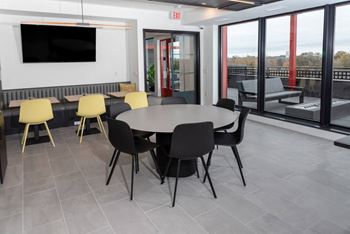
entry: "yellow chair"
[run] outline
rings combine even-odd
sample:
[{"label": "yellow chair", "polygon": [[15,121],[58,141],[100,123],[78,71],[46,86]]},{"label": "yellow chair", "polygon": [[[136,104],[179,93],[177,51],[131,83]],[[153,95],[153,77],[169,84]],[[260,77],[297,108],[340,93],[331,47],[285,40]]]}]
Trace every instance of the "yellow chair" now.
[{"label": "yellow chair", "polygon": [[85,126],[85,122],[88,117],[88,119],[93,118],[97,118],[97,120],[101,133],[102,131],[107,138],[107,135],[102,122],[100,115],[104,114],[106,111],[105,103],[103,95],[98,94],[96,95],[89,95],[80,97],[78,106],[78,110],[77,114],[80,118],[80,122],[77,133],[78,137],[80,132],[80,144],[82,141],[82,139]]},{"label": "yellow chair", "polygon": [[25,127],[24,134],[21,141],[22,147],[22,154],[24,151],[25,147],[29,129],[30,125],[37,125],[44,124],[49,136],[51,143],[55,148],[55,144],[47,124],[47,121],[53,119],[53,114],[52,107],[49,99],[34,99],[32,100],[27,100],[22,102],[20,106],[19,122],[25,124]]},{"label": "yellow chair", "polygon": [[148,107],[148,101],[146,92],[130,92],[132,93],[127,93],[125,97],[124,102],[129,104],[132,109],[134,109]]}]

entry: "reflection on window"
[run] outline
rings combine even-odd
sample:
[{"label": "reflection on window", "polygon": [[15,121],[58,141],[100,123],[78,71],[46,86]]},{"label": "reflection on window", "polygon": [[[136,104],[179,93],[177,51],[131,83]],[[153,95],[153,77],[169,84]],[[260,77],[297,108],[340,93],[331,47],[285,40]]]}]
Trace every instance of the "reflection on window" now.
[{"label": "reflection on window", "polygon": [[334,52],[333,85],[333,93],[331,117],[331,123],[340,126],[350,128],[350,26],[350,5],[343,6],[336,7],[335,43],[334,44]]},{"label": "reflection on window", "polygon": [[257,98],[257,79],[258,45],[258,22],[256,21],[245,23],[222,27],[222,59],[223,63],[222,72],[222,97],[227,97],[235,100],[240,105],[256,108]]},{"label": "reflection on window", "polygon": [[265,84],[265,111],[304,119],[312,121],[320,121],[320,105],[322,66],[323,30],[324,10],[318,10],[299,14],[295,14],[267,19],[266,26],[266,66],[265,75],[266,79]]}]

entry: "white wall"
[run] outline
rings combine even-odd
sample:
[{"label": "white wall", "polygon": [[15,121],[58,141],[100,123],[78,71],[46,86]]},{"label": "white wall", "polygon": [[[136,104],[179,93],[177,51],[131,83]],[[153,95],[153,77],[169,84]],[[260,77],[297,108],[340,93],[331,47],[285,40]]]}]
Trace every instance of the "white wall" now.
[{"label": "white wall", "polygon": [[[170,20],[168,11],[163,11],[131,8],[85,3],[84,10],[87,18],[101,19],[103,20],[112,18],[133,21],[131,30],[127,32],[127,41],[126,50],[127,56],[126,60],[127,62],[126,67],[127,79],[133,81],[137,81],[140,90],[144,90],[144,68],[143,45],[143,29],[179,30],[184,31],[200,31],[198,26],[188,26],[182,25],[180,21]],[[25,15],[29,13],[31,15],[53,15],[57,18],[60,14],[63,18],[68,17],[74,17],[78,18],[80,14],[79,2],[72,1],[54,0],[0,0],[0,12],[8,14],[12,13]],[[3,78],[6,84],[5,88],[8,88],[7,83],[15,84],[8,80],[5,69],[3,67]],[[74,75],[66,73],[69,76],[68,81],[73,80]],[[52,70],[49,64],[46,70]],[[54,79],[60,83],[60,79]],[[122,76],[118,74],[118,79]],[[22,76],[25,74],[17,74]],[[19,83],[15,85],[18,87]],[[22,79],[17,77],[16,79]]]},{"label": "white wall", "polygon": [[206,39],[203,44],[205,49],[203,52],[203,61],[204,65],[203,70],[202,88],[203,92],[203,103],[209,105],[216,103],[218,99],[218,26],[215,25],[211,26],[207,26],[204,30],[203,35]]},{"label": "white wall", "polygon": [[19,25],[0,25],[0,59],[2,70],[2,83],[3,89],[12,89],[36,87],[42,87],[66,85],[91,84],[96,83],[103,83],[120,81],[124,81],[128,80],[127,70],[126,47],[126,30],[115,30],[97,29],[96,38],[96,62],[80,63],[23,63],[22,59],[21,38]]}]

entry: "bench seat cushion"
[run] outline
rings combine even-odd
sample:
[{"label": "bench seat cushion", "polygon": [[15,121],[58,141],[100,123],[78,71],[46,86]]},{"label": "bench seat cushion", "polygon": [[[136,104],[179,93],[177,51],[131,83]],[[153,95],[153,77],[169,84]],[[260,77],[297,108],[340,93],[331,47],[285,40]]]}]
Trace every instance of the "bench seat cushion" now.
[{"label": "bench seat cushion", "polygon": [[[283,92],[267,93],[265,95],[265,100],[268,101],[276,100],[281,99],[292,97],[298,97],[303,93],[300,91],[281,91]],[[249,100],[257,100],[257,95],[246,95],[246,98]]]},{"label": "bench seat cushion", "polygon": [[265,100],[267,101],[271,100],[284,99],[282,98],[297,97],[299,96],[303,93],[300,91],[281,91],[283,92],[267,93],[265,95]]}]

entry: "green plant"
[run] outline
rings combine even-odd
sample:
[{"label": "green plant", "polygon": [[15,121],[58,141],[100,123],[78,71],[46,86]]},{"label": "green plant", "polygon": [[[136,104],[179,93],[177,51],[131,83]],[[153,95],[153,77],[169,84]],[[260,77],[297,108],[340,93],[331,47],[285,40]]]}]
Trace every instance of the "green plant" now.
[{"label": "green plant", "polygon": [[147,81],[150,87],[153,86],[154,86],[155,82],[155,68],[154,64],[153,64],[149,66],[147,70]]}]

